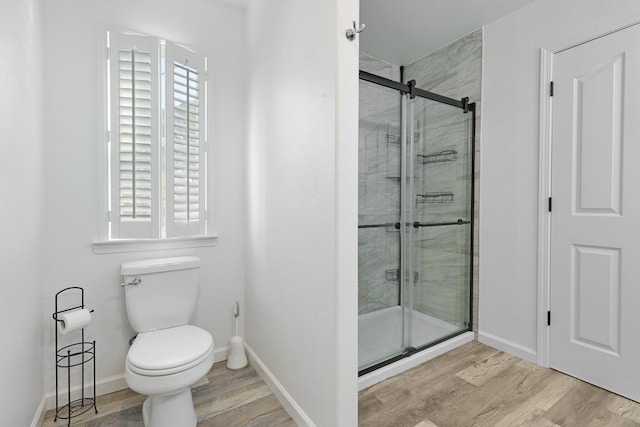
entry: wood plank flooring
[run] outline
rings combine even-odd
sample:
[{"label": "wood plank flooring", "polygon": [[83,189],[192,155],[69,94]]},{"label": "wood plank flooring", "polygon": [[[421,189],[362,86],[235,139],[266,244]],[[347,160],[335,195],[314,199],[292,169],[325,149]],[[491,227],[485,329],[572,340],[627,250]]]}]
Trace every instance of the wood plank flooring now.
[{"label": "wood plank flooring", "polygon": [[435,359],[361,391],[359,395],[359,425],[369,427],[454,427],[473,426],[596,427],[640,427],[640,404],[553,370],[544,368],[476,342],[471,342]]},{"label": "wood plank flooring", "polygon": [[[437,358],[359,392],[359,427],[464,427],[468,426],[599,427],[640,427],[640,404],[634,402],[553,370],[540,367],[477,342],[472,342]],[[192,389],[200,427],[267,427],[276,426],[291,427],[296,425],[252,367],[236,371],[227,370],[222,361],[214,365],[207,377]],[[73,420],[73,427],[142,427],[141,406],[145,397],[128,389],[97,398],[99,414],[91,412]],[[53,411],[48,411],[42,427],[66,426],[66,420],[53,421]]]},{"label": "wood plank flooring", "polygon": [[[200,427],[239,427],[243,426],[262,427],[278,426],[283,427],[295,427],[296,425],[270,390],[257,374],[253,368],[249,366],[240,370],[232,371],[226,368],[225,362],[215,363],[207,376],[192,388],[192,393]],[[91,411],[73,419],[72,426],[77,427],[142,427],[142,404],[146,397],[128,389],[97,397],[98,415]],[[59,427],[67,425],[67,421],[60,419],[56,422],[53,421],[54,411],[47,411],[42,427]]]}]

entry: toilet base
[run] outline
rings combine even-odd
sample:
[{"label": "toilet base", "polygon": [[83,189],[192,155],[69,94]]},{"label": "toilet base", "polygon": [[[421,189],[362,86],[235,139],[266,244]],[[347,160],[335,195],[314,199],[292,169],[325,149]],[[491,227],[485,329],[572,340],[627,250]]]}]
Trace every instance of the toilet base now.
[{"label": "toilet base", "polygon": [[194,406],[190,387],[175,393],[149,396],[145,401],[143,405],[143,422],[145,427],[194,427],[198,424]]}]

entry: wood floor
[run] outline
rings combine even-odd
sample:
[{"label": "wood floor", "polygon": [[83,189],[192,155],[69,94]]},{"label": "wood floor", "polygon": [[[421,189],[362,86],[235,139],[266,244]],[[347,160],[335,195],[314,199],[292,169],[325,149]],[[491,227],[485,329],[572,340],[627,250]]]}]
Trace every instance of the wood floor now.
[{"label": "wood floor", "polygon": [[[219,362],[213,366],[207,377],[193,387],[192,391],[199,422],[197,427],[239,427],[243,426],[262,427],[278,426],[285,427],[296,427],[295,422],[291,419],[270,390],[257,374],[253,368],[249,366],[240,370],[232,371],[227,369],[224,362]],[[77,427],[142,427],[142,404],[146,397],[128,389],[98,397],[97,406],[99,411],[97,415],[92,411],[73,419],[72,426]],[[60,427],[68,425],[66,420],[53,421],[54,411],[47,411],[42,427]]]},{"label": "wood floor", "polygon": [[359,425],[369,427],[387,426],[400,427],[524,426],[565,427],[576,426],[585,427],[603,426],[610,427],[640,427],[640,404],[611,393],[553,370],[540,367],[477,342],[471,342],[433,360],[359,392]]},{"label": "wood floor", "polygon": [[[471,342],[448,353],[364,390],[359,393],[359,427],[461,427],[470,426],[597,427],[640,427],[640,404],[629,400],[555,371],[540,367],[477,342]],[[222,361],[214,365],[207,377],[192,389],[200,427],[280,426],[291,427],[296,425],[252,367],[236,371],[227,370]],[[99,414],[90,413],[74,419],[73,427],[142,427],[141,406],[146,397],[127,390],[98,397]],[[48,411],[42,427],[66,426],[66,420],[53,421],[53,411]]]}]

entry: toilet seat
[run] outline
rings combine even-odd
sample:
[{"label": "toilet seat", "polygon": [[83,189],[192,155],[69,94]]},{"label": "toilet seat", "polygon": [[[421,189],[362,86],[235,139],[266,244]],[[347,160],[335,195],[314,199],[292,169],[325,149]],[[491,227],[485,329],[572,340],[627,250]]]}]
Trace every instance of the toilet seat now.
[{"label": "toilet seat", "polygon": [[173,374],[187,370],[201,363],[208,358],[213,350],[213,338],[207,331],[192,325],[184,325],[171,328],[140,333],[132,345],[127,356],[127,366],[132,372],[146,376],[161,376]]}]

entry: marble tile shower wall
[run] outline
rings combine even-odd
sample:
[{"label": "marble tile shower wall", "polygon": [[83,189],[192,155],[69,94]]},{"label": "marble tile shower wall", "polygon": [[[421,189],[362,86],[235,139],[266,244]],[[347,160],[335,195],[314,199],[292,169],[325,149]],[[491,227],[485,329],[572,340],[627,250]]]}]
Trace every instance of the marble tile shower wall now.
[{"label": "marble tile shower wall", "polygon": [[[461,324],[468,316],[468,271],[464,268],[468,254],[468,236],[466,226],[454,226],[435,229],[420,229],[416,238],[416,263],[419,279],[414,289],[414,306],[417,310],[453,323]],[[473,330],[477,332],[478,284],[478,213],[480,172],[479,168],[482,50],[482,31],[478,30],[413,63],[404,68],[405,81],[415,78],[417,87],[456,99],[467,97],[476,104],[476,146],[474,218],[474,259],[472,272],[474,280],[473,317],[472,322]],[[467,219],[461,212],[470,195],[470,188],[464,185],[468,169],[466,164],[459,159],[455,162],[422,165],[428,167],[416,169],[416,181],[423,180],[424,192],[453,192],[453,202],[437,207],[433,204],[423,205],[423,213],[418,208],[416,213],[423,216],[420,221],[425,222],[451,215],[455,218]],[[451,114],[446,106],[432,107],[416,112],[416,127],[425,133],[422,139],[426,145],[422,148],[428,153],[454,150],[461,152],[453,146],[465,141],[467,128],[454,123],[460,114]]]},{"label": "marble tile shower wall", "polygon": [[[432,163],[424,157],[415,164],[416,193],[441,198],[441,203],[419,203],[420,196],[416,196],[415,212],[420,222],[435,222],[465,219],[471,192],[468,177],[470,155],[465,156],[463,146],[470,131],[456,108],[418,99],[414,106],[414,151],[424,156],[455,151],[456,161]],[[361,82],[359,201],[360,224],[396,223],[399,218],[399,172],[400,97],[392,91]],[[467,320],[469,310],[468,291],[468,235],[466,226],[451,226],[414,231],[415,259],[414,307],[419,311],[462,326]],[[416,79],[417,87],[457,99],[467,96],[477,105],[475,198],[474,257],[472,273],[474,277],[473,329],[477,331],[478,235],[479,170],[478,165],[480,145],[480,107],[482,59],[482,31],[478,30],[405,67],[405,81]],[[359,229],[359,310],[361,314],[399,304],[399,284],[396,277],[399,264],[399,235],[392,227]],[[360,53],[360,69],[394,80],[400,80],[400,66]]]},{"label": "marble tile shower wall", "polygon": [[[359,172],[359,224],[381,224],[398,222],[400,213],[400,122],[401,118],[400,95],[395,91],[364,82],[360,82]],[[399,233],[393,226],[376,228],[359,228],[359,313],[362,314],[399,304],[399,283],[397,279],[400,246]],[[382,61],[364,54],[360,54],[360,69],[394,80],[399,80],[400,75],[399,66]]]},{"label": "marble tile shower wall", "polygon": [[[467,96],[477,105],[475,198],[474,259],[472,272],[468,272],[468,226],[422,228],[413,232],[415,247],[415,284],[413,288],[414,309],[464,327],[468,319],[469,303],[473,304],[472,328],[477,331],[478,233],[479,169],[478,165],[480,144],[479,138],[482,54],[482,31],[478,30],[405,67],[404,81],[415,79],[419,88],[457,99]],[[418,98],[414,104],[414,152],[422,156],[455,154],[452,161],[432,162],[433,158],[415,157],[415,215],[420,222],[442,222],[468,218],[470,196],[469,171],[470,154],[465,148],[469,135],[468,117],[461,114],[459,109]],[[360,117],[359,224],[393,223],[399,220],[399,170],[400,96],[392,91],[366,83],[360,83]],[[394,305],[399,303],[399,284],[396,276],[399,265],[399,233],[390,228],[359,229],[359,314]],[[394,80],[399,80],[400,66],[360,53],[360,69]],[[468,301],[469,273],[474,275],[474,300]]]}]

